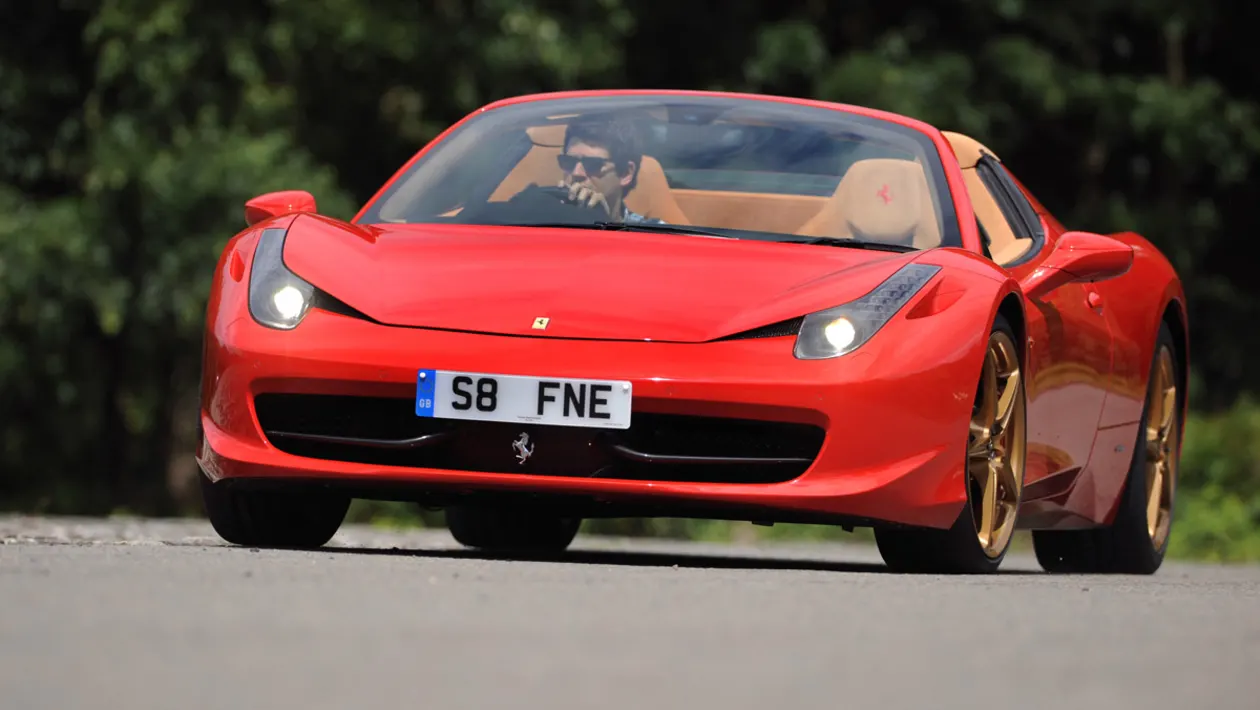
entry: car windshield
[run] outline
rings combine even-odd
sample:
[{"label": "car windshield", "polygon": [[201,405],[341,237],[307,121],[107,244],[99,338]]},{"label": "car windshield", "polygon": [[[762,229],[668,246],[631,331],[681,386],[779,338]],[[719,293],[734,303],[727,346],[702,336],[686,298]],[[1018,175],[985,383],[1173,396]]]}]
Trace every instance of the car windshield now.
[{"label": "car windshield", "polygon": [[917,250],[961,243],[941,161],[929,136],[907,126],[842,110],[751,98],[689,95],[612,95],[548,98],[509,104],[474,115],[423,154],[363,210],[357,223],[518,225],[621,229],[679,227],[678,231],[741,238],[845,244],[845,240]]}]

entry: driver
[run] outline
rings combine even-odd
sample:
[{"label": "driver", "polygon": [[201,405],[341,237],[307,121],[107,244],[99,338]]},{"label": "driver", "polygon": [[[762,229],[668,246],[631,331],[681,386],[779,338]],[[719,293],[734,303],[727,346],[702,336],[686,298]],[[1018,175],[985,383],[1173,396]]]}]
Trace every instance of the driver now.
[{"label": "driver", "polygon": [[665,224],[662,220],[649,218],[631,211],[625,205],[625,197],[637,184],[638,170],[642,160],[642,149],[635,129],[629,122],[615,118],[601,119],[582,118],[567,126],[563,150],[556,158],[563,175],[558,186],[568,189],[569,198],[578,204],[591,207],[602,207],[613,221],[632,223]]}]

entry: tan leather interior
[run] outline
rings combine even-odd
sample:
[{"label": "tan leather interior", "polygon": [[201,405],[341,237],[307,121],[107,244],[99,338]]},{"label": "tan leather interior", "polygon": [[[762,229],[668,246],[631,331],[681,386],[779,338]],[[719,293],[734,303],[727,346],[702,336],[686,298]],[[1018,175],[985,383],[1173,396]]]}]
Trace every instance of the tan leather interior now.
[{"label": "tan leather interior", "polygon": [[793,234],[807,221],[818,213],[829,198],[811,195],[682,189],[674,189],[673,193],[678,205],[691,219],[693,224],[712,227],[757,230]]},{"label": "tan leather interior", "polygon": [[[490,196],[490,201],[506,201],[531,184],[546,186],[557,185],[563,175],[555,159],[562,150],[565,125],[554,125],[530,128],[528,133],[534,145]],[[672,224],[687,225],[692,223],[676,201],[667,181],[664,171],[656,159],[645,155],[639,170],[638,182],[625,200],[628,209],[650,218],[658,218]]]},{"label": "tan leather interior", "polygon": [[668,184],[666,176],[659,162],[653,157],[644,155],[639,173],[638,181],[634,188],[625,198],[626,206],[632,211],[650,218],[658,218],[670,224],[688,225],[693,223],[678,203],[673,192]]},{"label": "tan leather interior", "polygon": [[923,166],[915,161],[879,158],[859,161],[853,164],[841,180],[835,191],[819,212],[798,230],[797,234],[809,236],[827,236],[889,242],[909,242],[919,249],[939,246],[941,239],[939,224]]},{"label": "tan leather interior", "polygon": [[513,168],[488,199],[492,202],[506,201],[532,184],[543,185],[557,185],[560,179],[561,172],[554,157],[559,153],[558,149],[534,145],[527,153]]},{"label": "tan leather interior", "polygon": [[998,160],[996,154],[974,139],[957,133],[942,132],[950,143],[962,168],[965,185],[978,219],[990,238],[990,253],[993,261],[1000,265],[1010,263],[1024,254],[1032,247],[1033,240],[1029,238],[1017,238],[1001,211],[996,200],[983,183],[976,171],[976,166],[982,155],[987,154]]}]

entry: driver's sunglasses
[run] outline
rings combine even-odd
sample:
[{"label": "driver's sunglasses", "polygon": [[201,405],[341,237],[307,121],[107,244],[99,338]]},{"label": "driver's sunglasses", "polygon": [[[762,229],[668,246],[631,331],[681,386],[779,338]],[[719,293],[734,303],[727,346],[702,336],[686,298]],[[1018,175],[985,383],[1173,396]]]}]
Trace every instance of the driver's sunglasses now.
[{"label": "driver's sunglasses", "polygon": [[582,157],[566,154],[557,155],[557,162],[561,170],[567,173],[572,173],[580,161],[582,165],[587,176],[596,177],[605,173],[605,165],[613,163],[610,159],[595,157]]}]

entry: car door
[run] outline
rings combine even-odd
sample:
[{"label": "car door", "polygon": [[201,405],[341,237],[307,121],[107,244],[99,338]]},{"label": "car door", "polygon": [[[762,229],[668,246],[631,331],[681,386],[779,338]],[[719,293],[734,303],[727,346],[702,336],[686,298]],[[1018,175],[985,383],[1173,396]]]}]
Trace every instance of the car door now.
[{"label": "car door", "polygon": [[[1025,299],[1026,337],[1028,341],[1028,360],[1024,369],[1027,400],[1028,459],[1025,480],[1025,501],[1066,493],[1090,459],[1106,395],[1105,385],[1111,369],[1111,335],[1094,285],[1074,283],[1062,287],[1039,299]],[[975,165],[963,170],[978,218],[989,239],[990,257],[1021,281],[1039,266],[1058,236],[1039,215],[999,159],[985,154]]]}]

